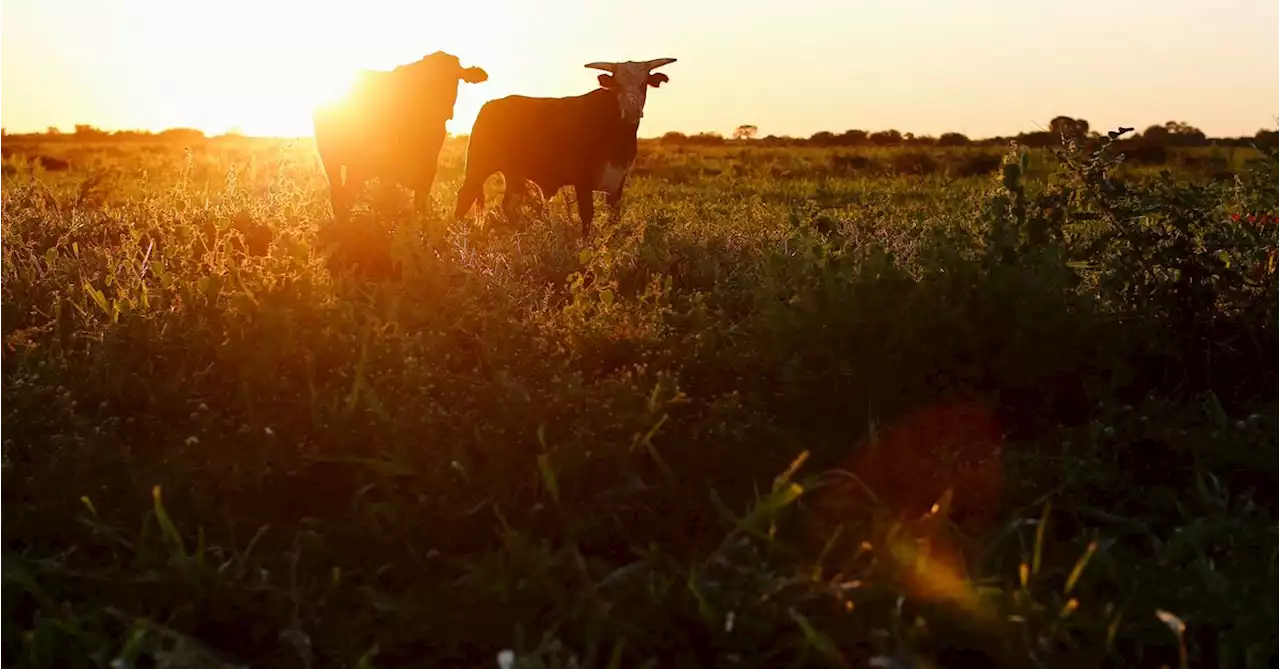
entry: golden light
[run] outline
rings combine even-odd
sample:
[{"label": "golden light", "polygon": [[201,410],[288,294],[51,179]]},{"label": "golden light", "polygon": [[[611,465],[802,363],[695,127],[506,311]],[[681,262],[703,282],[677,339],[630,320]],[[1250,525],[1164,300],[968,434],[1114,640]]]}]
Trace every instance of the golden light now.
[{"label": "golden light", "polygon": [[[483,101],[504,93],[502,74],[518,72],[516,53],[522,39],[514,39],[500,18],[517,19],[522,10],[509,0],[482,0],[475,4],[374,0],[354,10],[351,5],[305,4],[298,0],[226,0],[216,5],[188,2],[162,4],[153,0],[134,0],[126,17],[142,38],[121,48],[131,52],[126,60],[145,63],[126,74],[135,84],[116,88],[147,109],[147,125],[155,128],[186,126],[217,134],[234,127],[250,135],[306,136],[312,133],[312,111],[316,105],[337,99],[350,88],[359,69],[389,70],[441,49],[459,56],[464,66],[479,65],[492,73],[490,82],[478,85],[461,84],[452,130],[466,132]],[[179,28],[200,25],[199,32]]]},{"label": "golden light", "polygon": [[[886,534],[883,547],[900,567],[911,595],[929,601],[944,602],[980,619],[992,613],[981,592],[967,575],[965,547],[953,530],[952,522],[974,535],[981,535],[994,520],[1003,488],[1003,447],[1000,426],[988,409],[979,403],[956,402],[926,407],[889,426],[875,443],[862,444],[842,469],[852,473],[875,495],[877,504],[894,517],[912,519]],[[828,514],[866,504],[862,489],[846,500],[846,490],[834,487],[828,495]]]}]

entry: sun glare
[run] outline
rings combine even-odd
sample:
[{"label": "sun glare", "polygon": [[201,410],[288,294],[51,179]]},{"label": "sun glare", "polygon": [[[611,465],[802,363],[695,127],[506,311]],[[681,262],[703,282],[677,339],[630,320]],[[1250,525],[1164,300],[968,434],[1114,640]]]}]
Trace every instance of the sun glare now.
[{"label": "sun glare", "polygon": [[[319,104],[336,100],[349,91],[359,69],[387,70],[442,49],[459,56],[465,66],[479,64],[492,72],[506,70],[514,40],[507,30],[469,20],[478,9],[376,0],[353,12],[346,6],[304,5],[298,0],[267,2],[226,0],[212,13],[207,4],[188,2],[165,4],[152,0],[131,2],[124,18],[132,25],[147,26],[127,48],[142,66],[119,75],[127,81],[115,90],[147,109],[145,123],[154,128],[182,126],[218,133],[234,128],[251,135],[304,136],[312,133],[312,110]],[[495,86],[476,87],[460,85],[458,104],[450,130],[466,132],[480,104],[494,93]],[[185,25],[202,25],[199,35],[173,27]],[[507,0],[481,0],[481,4],[508,6]]]},{"label": "sun glare", "polygon": [[356,79],[356,72],[355,67],[347,70],[339,70],[314,73],[309,79],[306,86],[305,101],[309,107],[336,102],[340,100],[349,93]]}]

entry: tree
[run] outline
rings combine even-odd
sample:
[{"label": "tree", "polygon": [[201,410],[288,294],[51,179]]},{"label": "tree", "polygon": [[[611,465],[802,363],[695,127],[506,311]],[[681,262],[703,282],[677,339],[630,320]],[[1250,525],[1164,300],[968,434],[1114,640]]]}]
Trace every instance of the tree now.
[{"label": "tree", "polygon": [[754,138],[758,132],[758,127],[754,125],[745,124],[737,127],[732,134],[732,138],[736,140],[749,140]]},{"label": "tree", "polygon": [[1027,133],[1021,133],[1014,138],[1019,145],[1034,148],[1051,146],[1061,141],[1061,136],[1047,131],[1038,131]]},{"label": "tree", "polygon": [[688,138],[689,143],[693,145],[720,145],[725,141],[723,136],[717,132],[701,132]]},{"label": "tree", "polygon": [[171,128],[163,131],[158,134],[158,138],[166,140],[171,140],[192,141],[205,139],[204,133],[198,129],[184,128]]},{"label": "tree", "polygon": [[809,138],[809,142],[818,146],[829,146],[835,143],[835,135],[828,131],[821,131],[814,134]]},{"label": "tree", "polygon": [[1280,131],[1260,129],[1255,135],[1254,142],[1260,146],[1277,147],[1280,143]]},{"label": "tree", "polygon": [[901,144],[903,140],[903,136],[898,130],[892,130],[880,131],[870,134],[868,138],[871,144],[879,146],[888,146]]},{"label": "tree", "polygon": [[87,124],[76,124],[74,127],[74,134],[79,138],[95,138],[104,136],[108,134],[92,126]]},{"label": "tree", "polygon": [[1049,133],[1056,139],[1064,138],[1068,140],[1075,139],[1080,139],[1088,136],[1090,127],[1088,121],[1059,115],[1051,120],[1049,126]]},{"label": "tree", "polygon": [[1205,134],[1197,128],[1183,122],[1169,121],[1162,125],[1154,125],[1149,127],[1140,135],[1144,143],[1166,146],[1196,146],[1205,144],[1207,140]]},{"label": "tree", "polygon": [[1207,138],[1204,132],[1199,129],[1184,122],[1178,122],[1170,121],[1165,124],[1165,127],[1168,131],[1170,140],[1177,146],[1199,146],[1207,143]]},{"label": "tree", "polygon": [[868,135],[867,131],[863,130],[851,129],[846,131],[839,136],[839,144],[845,146],[858,146],[866,143]]},{"label": "tree", "polygon": [[938,146],[951,147],[965,146],[970,145],[971,141],[966,135],[956,132],[948,132],[942,134],[937,141]]}]

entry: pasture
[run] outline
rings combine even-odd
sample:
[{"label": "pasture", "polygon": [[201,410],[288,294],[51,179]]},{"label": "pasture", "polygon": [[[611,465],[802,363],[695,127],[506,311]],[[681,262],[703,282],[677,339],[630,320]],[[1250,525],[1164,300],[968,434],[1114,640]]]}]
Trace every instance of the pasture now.
[{"label": "pasture", "polygon": [[876,657],[902,667],[1275,666],[1277,637],[1277,155],[1248,149],[1200,160],[1188,149],[1161,166],[1123,164],[1101,138],[1059,154],[990,148],[868,149],[669,145],[645,139],[617,221],[597,213],[596,234],[584,243],[562,197],[528,211],[522,228],[496,220],[500,178],[488,183],[489,218],[479,224],[449,220],[466,143],[447,142],[428,215],[414,217],[406,193],[371,188],[347,224],[333,224],[324,177],[310,142],[242,139],[181,142],[7,144],[3,188],[3,662],[6,666],[313,667],[492,666],[509,649],[520,667],[686,667],[865,666]]}]

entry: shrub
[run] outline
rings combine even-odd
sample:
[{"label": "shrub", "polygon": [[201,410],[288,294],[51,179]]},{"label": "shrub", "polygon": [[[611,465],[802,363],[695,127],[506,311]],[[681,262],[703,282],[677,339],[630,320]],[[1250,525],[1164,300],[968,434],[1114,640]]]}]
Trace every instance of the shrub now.
[{"label": "shrub", "polygon": [[940,162],[935,158],[933,153],[925,150],[904,150],[892,152],[889,162],[894,174],[907,175],[928,175],[937,172],[941,166]]},{"label": "shrub", "polygon": [[967,151],[959,155],[958,159],[953,162],[948,163],[948,174],[955,177],[963,178],[993,174],[999,170],[1002,163],[1002,156],[996,153],[981,151]]}]

